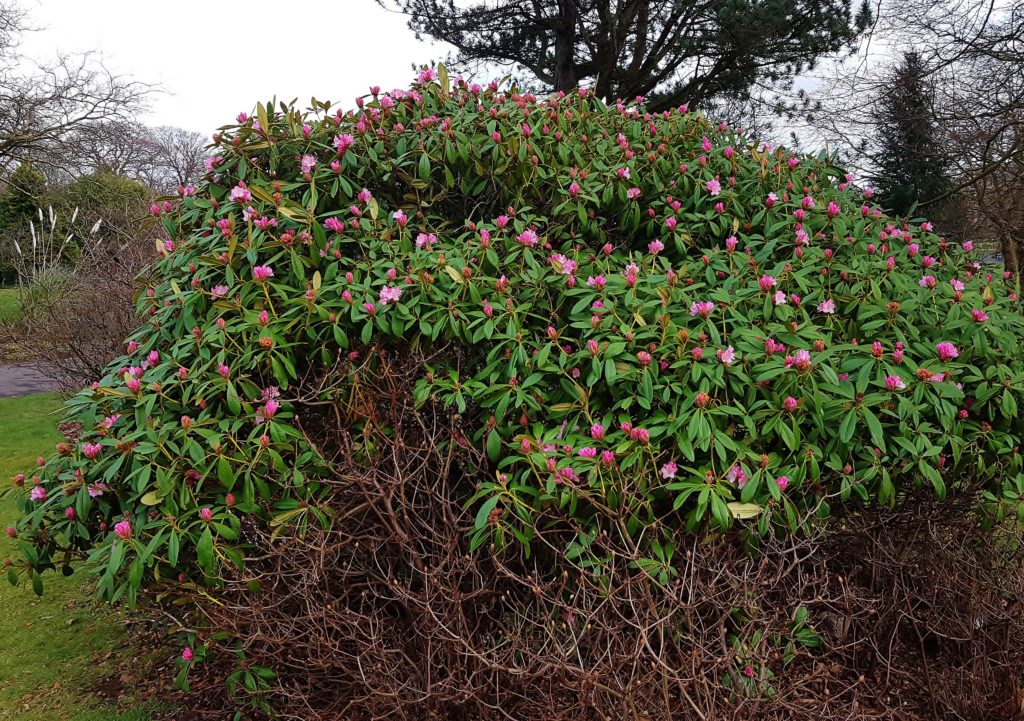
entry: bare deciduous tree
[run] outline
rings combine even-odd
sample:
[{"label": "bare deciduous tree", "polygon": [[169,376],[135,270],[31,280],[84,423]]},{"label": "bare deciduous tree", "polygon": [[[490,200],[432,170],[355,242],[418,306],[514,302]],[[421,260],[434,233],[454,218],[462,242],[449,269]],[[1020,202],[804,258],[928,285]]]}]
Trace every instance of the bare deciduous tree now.
[{"label": "bare deciduous tree", "polygon": [[53,157],[52,149],[66,142],[84,126],[131,118],[143,105],[152,87],[111,72],[91,54],[61,56],[50,64],[32,63],[17,52],[17,40],[26,29],[24,13],[13,3],[0,4],[0,170],[4,170],[27,154]]},{"label": "bare deciduous tree", "polygon": [[153,165],[160,174],[159,178],[154,178],[150,185],[158,189],[168,191],[180,185],[185,185],[198,179],[204,171],[204,161],[208,154],[206,138],[200,133],[171,126],[160,126],[149,129],[148,138],[153,150]]}]

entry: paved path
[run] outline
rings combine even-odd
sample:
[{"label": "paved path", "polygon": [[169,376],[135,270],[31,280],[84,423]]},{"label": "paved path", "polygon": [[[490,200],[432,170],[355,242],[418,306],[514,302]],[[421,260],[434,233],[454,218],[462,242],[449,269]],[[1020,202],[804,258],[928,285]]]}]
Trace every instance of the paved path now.
[{"label": "paved path", "polygon": [[43,376],[30,367],[21,365],[0,365],[0,397],[7,397],[18,396],[41,391],[55,390],[56,384],[51,380]]}]

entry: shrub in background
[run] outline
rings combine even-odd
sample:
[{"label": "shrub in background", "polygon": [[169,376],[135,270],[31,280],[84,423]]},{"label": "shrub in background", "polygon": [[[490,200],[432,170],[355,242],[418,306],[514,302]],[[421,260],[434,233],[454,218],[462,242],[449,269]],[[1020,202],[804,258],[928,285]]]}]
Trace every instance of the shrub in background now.
[{"label": "shrub in background", "polygon": [[0,196],[0,286],[12,283],[17,279],[14,265],[15,243],[19,241],[24,242],[29,236],[28,226],[40,207],[45,204],[45,178],[28,159],[22,161],[8,179],[6,185]]},{"label": "shrub in background", "polygon": [[[605,105],[585,91],[546,98],[425,74],[410,91],[374,92],[356,113],[262,105],[220,134],[204,182],[153,208],[169,236],[139,309],[147,318],[103,378],[68,401],[68,412],[87,432],[33,472],[17,478],[22,559],[10,572],[41,586],[40,572],[85,553],[98,568],[102,596],[133,601],[139,589],[235,599],[241,614],[285,593],[277,611],[292,619],[301,606],[312,629],[328,610],[395,633],[323,641],[396,661],[410,637],[424,641],[402,664],[419,672],[392,694],[373,693],[373,674],[397,684],[394,663],[348,671],[349,696],[438,709],[457,701],[468,715],[484,713],[499,678],[539,679],[559,660],[541,707],[565,715],[600,698],[657,715],[685,696],[681,679],[623,674],[631,654],[657,666],[729,617],[733,634],[700,705],[776,696],[766,674],[783,662],[764,648],[810,646],[797,605],[780,607],[768,636],[724,589],[699,613],[678,596],[697,553],[696,538],[720,538],[717,549],[811,532],[837,502],[860,501],[890,508],[925,489],[941,498],[952,489],[989,525],[1016,511],[1024,482],[1019,451],[1024,371],[1018,289],[978,265],[969,244],[949,244],[925,222],[895,223],[825,157],[809,158],[754,144],[741,133],[685,109],[647,115],[641,105]],[[606,597],[636,637],[618,638],[613,664],[587,673],[608,643],[572,644],[576,621],[597,616]],[[303,658],[313,642],[301,637],[248,639],[258,663]],[[276,690],[306,703],[334,678],[283,676]],[[423,666],[453,669],[445,694],[433,696]],[[444,613],[461,625],[438,624],[433,604],[471,598]],[[272,676],[248,670],[238,683],[261,692]],[[341,570],[356,568],[367,583],[361,594]],[[437,657],[432,641],[474,667]],[[748,646],[760,649],[761,661],[737,663]],[[431,587],[432,570],[462,568]],[[323,588],[325,607],[299,591]],[[208,611],[224,628],[233,625],[213,604]],[[530,704],[525,685],[508,703]],[[504,638],[516,652],[497,663]],[[588,614],[572,612],[576,588]],[[278,538],[293,555],[275,554]],[[517,590],[490,594],[507,581]]]},{"label": "shrub in background", "polygon": [[21,361],[33,365],[65,390],[76,390],[101,377],[107,364],[123,350],[123,339],[139,326],[133,301],[145,283],[136,277],[154,258],[154,242],[162,238],[162,229],[148,218],[150,191],[136,181],[108,172],[97,172],[75,180],[51,192],[46,212],[37,209],[35,217],[23,218],[24,236],[10,241],[12,262],[19,289],[18,303],[20,310],[18,323],[10,329]]}]

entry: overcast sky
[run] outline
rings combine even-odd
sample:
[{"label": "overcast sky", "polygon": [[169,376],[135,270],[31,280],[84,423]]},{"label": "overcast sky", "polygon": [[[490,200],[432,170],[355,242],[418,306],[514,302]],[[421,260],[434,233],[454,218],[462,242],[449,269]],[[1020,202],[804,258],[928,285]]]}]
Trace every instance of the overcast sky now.
[{"label": "overcast sky", "polygon": [[413,76],[412,63],[422,64],[446,54],[444,46],[417,41],[401,16],[385,11],[372,0],[248,0],[242,3],[219,0],[177,0],[171,4],[136,0],[21,0],[20,5],[30,12],[30,23],[41,30],[24,35],[21,49],[26,56],[44,61],[59,52],[99,51],[107,67],[145,82],[158,83],[166,92],[153,96],[151,112],[142,120],[153,125],[175,125],[208,134],[260,100],[297,98],[304,108],[311,97],[338,102],[348,109],[372,84],[388,89],[408,86]]}]

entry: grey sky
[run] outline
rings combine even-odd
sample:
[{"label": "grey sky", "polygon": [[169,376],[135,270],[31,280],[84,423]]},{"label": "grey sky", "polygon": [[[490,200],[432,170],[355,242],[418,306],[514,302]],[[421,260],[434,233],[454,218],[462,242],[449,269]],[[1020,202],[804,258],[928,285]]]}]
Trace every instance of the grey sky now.
[{"label": "grey sky", "polygon": [[22,0],[22,6],[30,12],[30,24],[41,29],[24,37],[21,49],[26,56],[43,61],[59,53],[98,51],[109,68],[144,82],[159,83],[166,92],[153,97],[146,123],[174,125],[207,133],[231,121],[239,111],[250,110],[258,100],[297,98],[304,107],[312,97],[354,107],[354,98],[375,84],[387,89],[407,86],[413,77],[412,63],[423,63],[446,54],[442,46],[417,41],[400,16],[384,11],[372,0],[307,0],[303,2],[194,0],[159,3],[135,0]]}]

